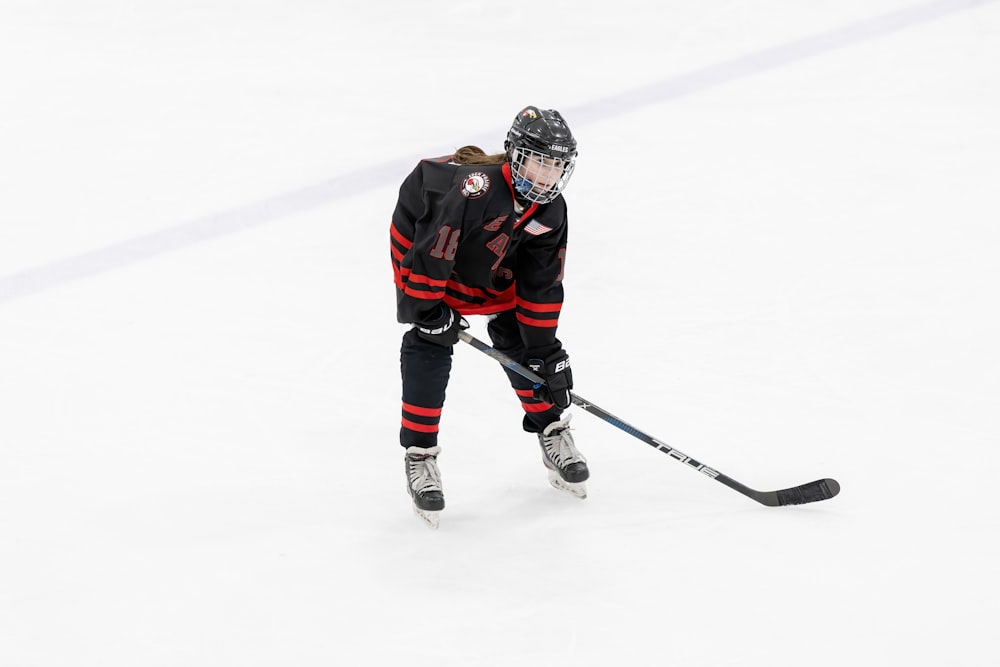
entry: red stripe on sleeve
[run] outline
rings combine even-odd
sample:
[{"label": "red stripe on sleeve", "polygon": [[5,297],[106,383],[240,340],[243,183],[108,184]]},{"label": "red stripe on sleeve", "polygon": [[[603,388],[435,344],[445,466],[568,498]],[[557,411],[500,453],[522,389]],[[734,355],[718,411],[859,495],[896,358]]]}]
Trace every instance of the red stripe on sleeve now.
[{"label": "red stripe on sleeve", "polygon": [[396,228],[394,224],[390,224],[390,233],[393,239],[394,239],[407,250],[412,246],[412,242],[403,236]]},{"label": "red stripe on sleeve", "polygon": [[431,300],[441,300],[441,294],[433,291],[413,290],[407,285],[403,290],[405,295],[418,299]]},{"label": "red stripe on sleeve", "polygon": [[440,288],[444,288],[448,283],[447,279],[439,280],[441,279],[434,279],[424,275],[413,273],[412,269],[407,278],[408,281],[427,285],[431,287]]}]

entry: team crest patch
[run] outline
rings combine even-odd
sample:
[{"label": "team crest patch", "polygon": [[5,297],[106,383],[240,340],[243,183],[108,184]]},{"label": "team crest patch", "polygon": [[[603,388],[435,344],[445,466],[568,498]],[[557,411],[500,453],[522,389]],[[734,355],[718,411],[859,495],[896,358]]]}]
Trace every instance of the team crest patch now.
[{"label": "team crest patch", "polygon": [[463,182],[461,192],[466,198],[475,199],[480,197],[486,194],[490,186],[490,178],[484,172],[473,172],[468,175]]}]

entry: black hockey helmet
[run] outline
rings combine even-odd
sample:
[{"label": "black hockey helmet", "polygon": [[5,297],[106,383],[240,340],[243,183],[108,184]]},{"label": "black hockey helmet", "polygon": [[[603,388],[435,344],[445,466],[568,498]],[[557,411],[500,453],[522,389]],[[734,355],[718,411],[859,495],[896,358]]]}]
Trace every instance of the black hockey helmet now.
[{"label": "black hockey helmet", "polygon": [[505,150],[510,164],[515,188],[521,197],[529,201],[544,204],[553,201],[563,190],[573,171],[577,154],[577,143],[561,114],[555,110],[541,110],[533,106],[527,106],[516,116],[505,141]]}]

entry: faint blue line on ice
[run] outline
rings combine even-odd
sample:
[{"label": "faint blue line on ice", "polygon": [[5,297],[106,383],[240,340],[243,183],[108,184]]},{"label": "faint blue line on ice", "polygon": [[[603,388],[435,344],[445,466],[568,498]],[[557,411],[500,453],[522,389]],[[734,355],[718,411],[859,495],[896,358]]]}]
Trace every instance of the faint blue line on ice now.
[{"label": "faint blue line on ice", "polygon": [[925,4],[912,6],[841,27],[825,33],[810,36],[680,75],[595,100],[576,108],[562,110],[567,118],[574,124],[598,121],[626,113],[636,108],[664,102],[825,53],[887,35],[918,24],[929,22],[953,13],[989,3],[996,0],[939,0]]},{"label": "faint blue line on ice", "polygon": [[[212,215],[208,215],[139,237],[0,277],[0,303],[39,292],[83,278],[96,275],[214,238],[223,236],[385,185],[393,177],[402,177],[421,156],[376,165],[337,177],[326,182],[272,197]],[[909,7],[820,34],[800,39],[596,100],[581,106],[562,110],[575,126],[608,119],[642,107],[664,102],[841,48],[870,40],[996,0],[939,0],[930,3]]]},{"label": "faint blue line on ice", "polygon": [[0,303],[19,297],[26,296],[79,279],[96,275],[175,250],[189,247],[197,243],[230,234],[328,203],[335,200],[386,184],[386,172],[393,171],[404,175],[415,164],[415,160],[386,163],[357,171],[320,184],[300,189],[214,214],[201,217],[145,235],[5,276],[0,277]]}]

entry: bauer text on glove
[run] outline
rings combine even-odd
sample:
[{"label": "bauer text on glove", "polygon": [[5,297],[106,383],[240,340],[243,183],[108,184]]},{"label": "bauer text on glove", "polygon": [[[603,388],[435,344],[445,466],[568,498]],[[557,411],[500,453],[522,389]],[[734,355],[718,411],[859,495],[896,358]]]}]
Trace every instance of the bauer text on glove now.
[{"label": "bauer text on glove", "polygon": [[572,402],[570,390],[574,387],[568,354],[561,350],[544,360],[538,359],[529,359],[526,365],[545,380],[545,384],[535,387],[534,392],[535,398],[552,404],[561,409],[568,408]]},{"label": "bauer text on glove", "polygon": [[446,347],[455,345],[458,341],[459,331],[469,328],[468,323],[458,312],[451,308],[440,304],[436,313],[437,317],[428,322],[416,322],[418,336],[430,342]]}]

